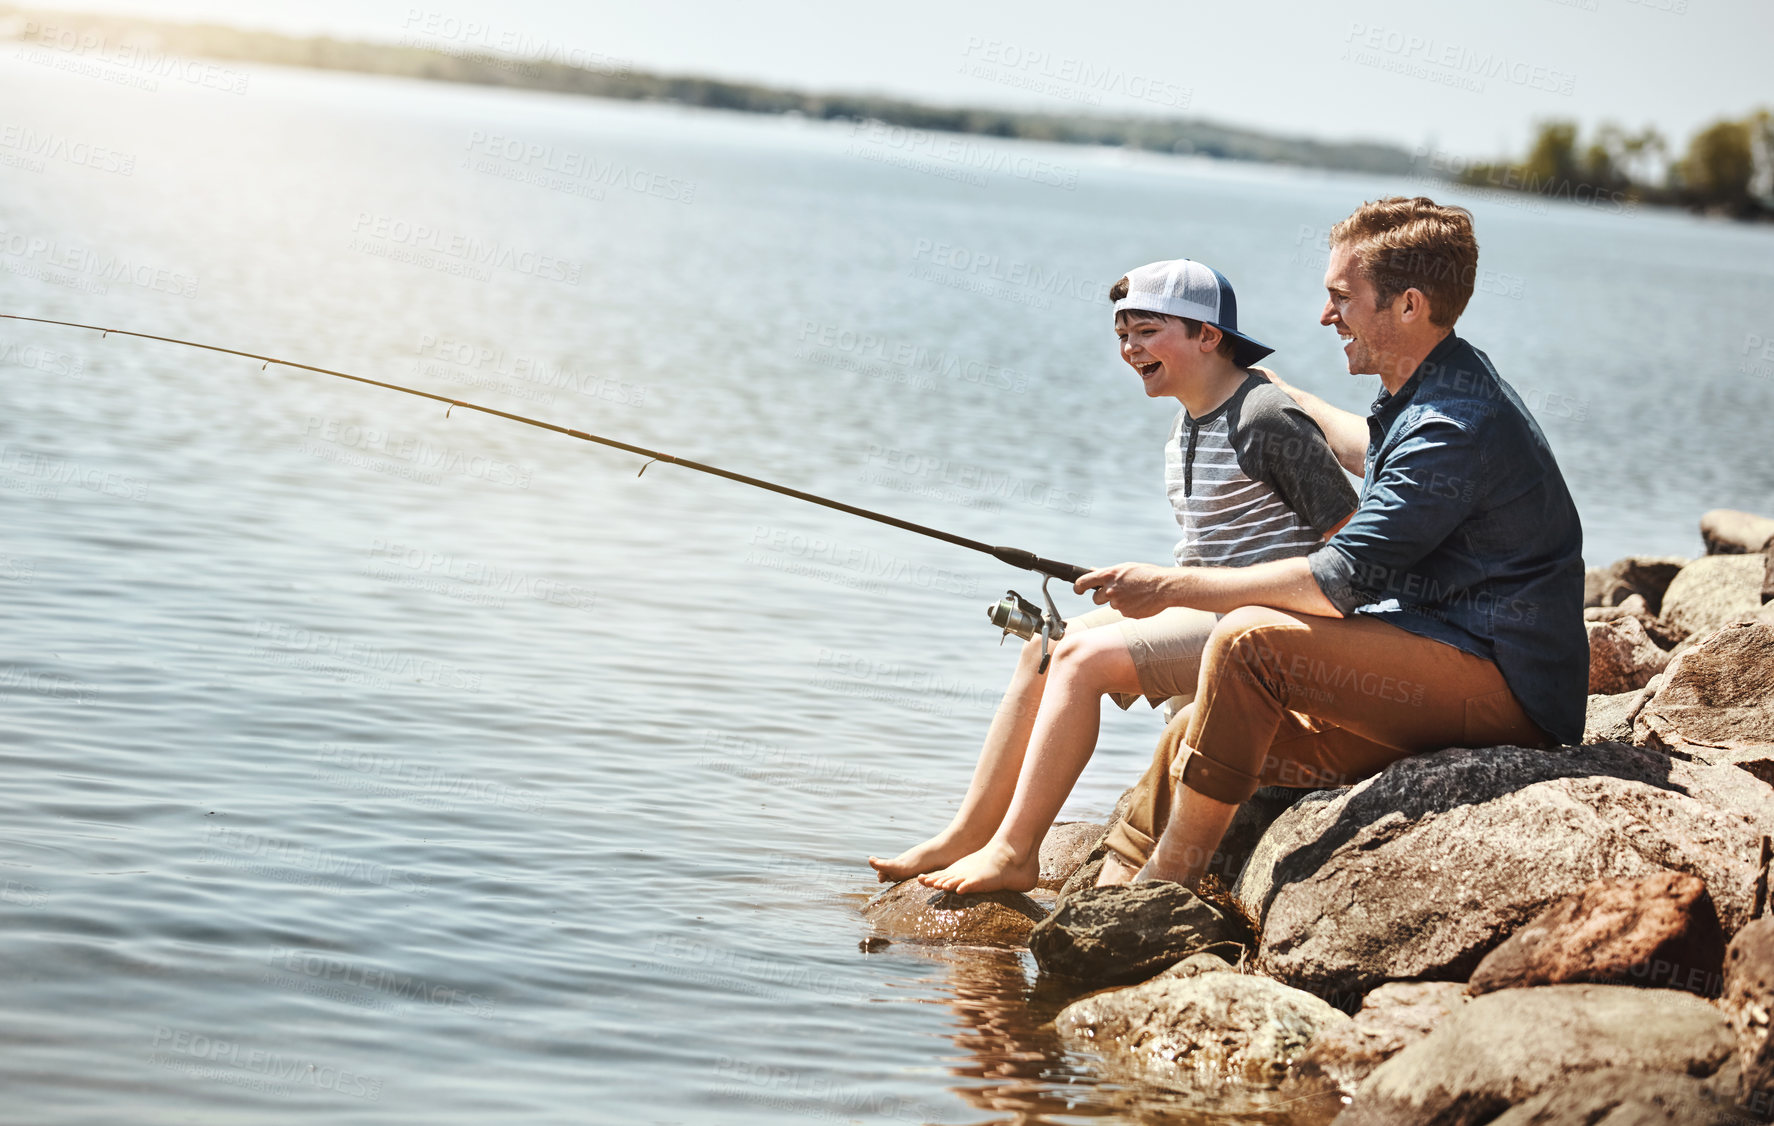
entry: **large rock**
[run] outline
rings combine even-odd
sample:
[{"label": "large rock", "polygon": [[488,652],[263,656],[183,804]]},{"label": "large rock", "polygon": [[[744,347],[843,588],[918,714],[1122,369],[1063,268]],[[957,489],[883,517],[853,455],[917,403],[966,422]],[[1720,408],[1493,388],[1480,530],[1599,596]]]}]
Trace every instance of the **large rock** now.
[{"label": "large rock", "polygon": [[1588,698],[1583,743],[1615,742],[1631,742],[1632,722],[1644,702],[1649,699],[1650,693],[1642,689],[1609,695],[1592,695]]},{"label": "large rock", "polygon": [[1738,1098],[1754,1106],[1774,1109],[1774,1043],[1770,1037],[1770,1011],[1774,1006],[1774,918],[1763,918],[1746,925],[1732,941],[1726,959],[1724,992],[1719,1002],[1735,1037],[1740,1068]]},{"label": "large rock", "polygon": [[1333,1090],[1342,1095],[1352,1094],[1369,1073],[1401,1050],[1424,1037],[1468,1000],[1466,987],[1456,982],[1398,982],[1385,984],[1368,994],[1352,1021],[1331,1026],[1310,1043],[1290,1077],[1287,1085],[1304,1099],[1320,1091]]},{"label": "large rock", "polygon": [[1465,980],[1486,953],[1556,900],[1606,876],[1636,877],[1673,869],[1703,878],[1729,934],[1752,916],[1762,834],[1774,832],[1774,790],[1736,767],[1710,767],[1618,743],[1548,750],[1515,748],[1451,749],[1406,758],[1344,792],[1312,794],[1276,820],[1235,888],[1235,899],[1262,929],[1256,970],[1321,995],[1361,993],[1389,980]]},{"label": "large rock", "polygon": [[1670,656],[1653,641],[1637,618],[1627,616],[1608,621],[1586,622],[1590,653],[1588,693],[1611,695],[1641,689],[1670,663]]},{"label": "large rock", "polygon": [[1025,894],[1004,891],[982,894],[959,894],[931,888],[911,878],[883,890],[860,909],[878,935],[896,941],[938,944],[1018,947],[1026,945],[1033,927],[1047,915],[1044,909]]},{"label": "large rock", "polygon": [[1708,554],[1759,554],[1766,550],[1774,535],[1774,519],[1736,510],[1718,509],[1703,514],[1700,524],[1702,537]]},{"label": "large rock", "polygon": [[1604,1068],[1567,1079],[1513,1107],[1489,1123],[1494,1126],[1745,1126],[1758,1121],[1715,1094],[1707,1082],[1684,1075],[1619,1068]]},{"label": "large rock", "polygon": [[1665,872],[1638,879],[1597,881],[1552,905],[1483,958],[1467,986],[1473,994],[1540,985],[1587,982],[1675,988],[1715,997],[1721,988],[1725,940],[1703,880],[1689,874]]},{"label": "large rock", "polygon": [[1696,560],[1682,569],[1669,586],[1664,598],[1660,618],[1677,633],[1692,637],[1702,636],[1724,625],[1755,615],[1763,605],[1761,596],[1765,562],[1761,556],[1711,555]]},{"label": "large rock", "polygon": [[1098,986],[1125,984],[1147,980],[1190,954],[1205,950],[1235,957],[1252,938],[1242,920],[1226,914],[1181,885],[1160,880],[1110,887],[1080,889],[1061,898],[1052,914],[1034,928],[1029,937],[1030,950],[1043,974]]},{"label": "large rock", "polygon": [[1680,748],[1687,744],[1724,749],[1744,748],[1774,743],[1774,628],[1761,622],[1747,622],[1725,627],[1679,655],[1664,672],[1656,691],[1634,718],[1634,742],[1660,748]]},{"label": "large rock", "polygon": [[1619,606],[1635,595],[1642,598],[1647,609],[1653,615],[1659,613],[1665,591],[1675,576],[1690,560],[1680,556],[1634,556],[1619,560],[1607,567],[1587,569],[1585,585],[1585,607]]},{"label": "large rock", "polygon": [[1090,860],[1107,831],[1107,826],[1086,822],[1065,822],[1052,825],[1042,843],[1039,852],[1040,871],[1038,886],[1051,889],[1059,889]]},{"label": "large rock", "polygon": [[1260,976],[1214,971],[1186,978],[1164,977],[1129,988],[1093,994],[1064,1008],[1054,1020],[1059,1034],[1104,1055],[1114,1070],[1133,1073],[1145,1081],[1186,1091],[1205,1081],[1230,1080],[1271,1087],[1278,1086],[1307,1045],[1325,1030],[1351,1019],[1319,998]]},{"label": "large rock", "polygon": [[1607,985],[1557,985],[1506,990],[1478,997],[1440,1023],[1428,1036],[1409,1046],[1372,1072],[1337,1122],[1339,1126],[1476,1126],[1542,1091],[1567,1083],[1579,1073],[1613,1067],[1705,1077],[1718,1070],[1730,1057],[1735,1046],[1722,1014],[1706,1002],[1683,992]]}]

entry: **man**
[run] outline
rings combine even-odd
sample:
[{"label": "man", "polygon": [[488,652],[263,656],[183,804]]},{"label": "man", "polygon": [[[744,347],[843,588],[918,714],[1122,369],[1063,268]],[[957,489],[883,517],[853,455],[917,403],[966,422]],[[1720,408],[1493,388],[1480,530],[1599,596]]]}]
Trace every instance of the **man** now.
[{"label": "man", "polygon": [[1587,643],[1581,615],[1583,575],[1579,518],[1552,453],[1536,422],[1485,356],[1452,331],[1473,290],[1478,252],[1469,212],[1421,198],[1394,197],[1365,204],[1332,229],[1322,324],[1336,328],[1352,374],[1379,374],[1384,388],[1366,421],[1301,395],[1345,466],[1365,447],[1361,501],[1349,522],[1311,555],[1240,567],[1200,568],[1125,564],[1084,575],[1075,588],[1135,619],[1178,605],[1225,614],[1206,643],[1195,702],[1172,721],[1108,846],[1116,863],[1104,866],[1103,884],[1139,877],[1197,885],[1239,804],[1261,785],[1316,787],[1352,784],[1411,754],[1452,746],[1545,745],[1581,738],[1587,685]]}]

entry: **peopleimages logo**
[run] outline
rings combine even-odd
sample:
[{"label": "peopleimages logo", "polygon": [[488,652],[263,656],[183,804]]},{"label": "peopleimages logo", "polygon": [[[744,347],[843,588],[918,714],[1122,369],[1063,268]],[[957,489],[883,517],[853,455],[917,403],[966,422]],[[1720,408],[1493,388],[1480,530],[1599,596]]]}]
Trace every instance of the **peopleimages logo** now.
[{"label": "peopleimages logo", "polygon": [[162,1068],[184,1072],[198,1078],[216,1079],[236,1085],[259,1087],[263,1083],[313,1088],[377,1102],[383,1087],[383,1080],[321,1062],[260,1049],[182,1029],[159,1026],[153,1036],[153,1062]]}]

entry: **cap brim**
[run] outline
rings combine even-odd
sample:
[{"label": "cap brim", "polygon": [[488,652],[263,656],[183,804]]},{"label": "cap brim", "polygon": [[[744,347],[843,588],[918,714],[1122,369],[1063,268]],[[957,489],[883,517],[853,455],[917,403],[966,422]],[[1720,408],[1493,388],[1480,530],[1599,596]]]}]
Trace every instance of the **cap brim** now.
[{"label": "cap brim", "polygon": [[1221,332],[1235,341],[1233,361],[1239,368],[1247,368],[1257,363],[1273,353],[1274,349],[1238,332],[1229,330],[1222,327]]}]

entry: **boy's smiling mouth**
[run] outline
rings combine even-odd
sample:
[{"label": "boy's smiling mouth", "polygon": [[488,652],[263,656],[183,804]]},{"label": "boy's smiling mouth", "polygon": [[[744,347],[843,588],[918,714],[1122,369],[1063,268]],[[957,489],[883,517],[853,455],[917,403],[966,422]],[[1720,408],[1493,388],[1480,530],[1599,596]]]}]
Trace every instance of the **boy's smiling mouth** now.
[{"label": "boy's smiling mouth", "polygon": [[1148,378],[1157,373],[1162,365],[1160,361],[1155,360],[1148,363],[1135,365],[1143,378]]}]

